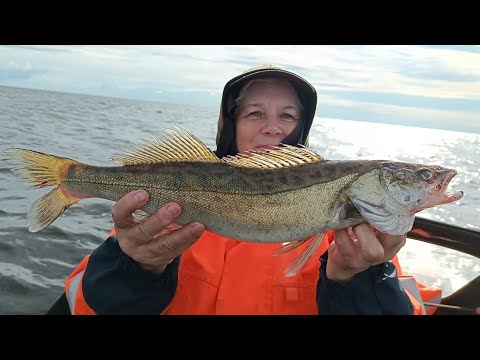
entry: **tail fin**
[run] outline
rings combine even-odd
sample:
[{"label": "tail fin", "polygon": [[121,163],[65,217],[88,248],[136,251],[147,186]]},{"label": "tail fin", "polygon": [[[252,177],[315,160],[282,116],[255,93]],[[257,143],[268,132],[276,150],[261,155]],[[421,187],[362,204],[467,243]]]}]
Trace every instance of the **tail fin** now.
[{"label": "tail fin", "polygon": [[60,187],[65,176],[68,172],[69,165],[83,165],[75,160],[60,157],[30,150],[14,148],[5,151],[5,154],[9,157],[11,161],[22,163],[27,166],[12,168],[12,171],[20,175],[35,188],[54,186],[56,185],[56,188],[35,201],[29,211],[27,218],[30,232],[36,232],[41,230],[49,225],[69,207],[81,199],[73,196],[72,196]]}]

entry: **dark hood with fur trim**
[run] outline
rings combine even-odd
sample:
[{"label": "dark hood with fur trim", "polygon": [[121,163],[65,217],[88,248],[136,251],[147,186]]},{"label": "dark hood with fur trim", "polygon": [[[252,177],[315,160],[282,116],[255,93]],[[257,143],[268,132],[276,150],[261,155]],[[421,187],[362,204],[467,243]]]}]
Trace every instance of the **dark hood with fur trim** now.
[{"label": "dark hood with fur trim", "polygon": [[302,120],[300,124],[291,135],[286,138],[283,143],[292,145],[296,145],[300,144],[308,146],[308,136],[315,114],[317,102],[317,94],[315,89],[311,84],[301,77],[296,74],[273,65],[264,65],[250,69],[227,82],[224,88],[221,103],[216,142],[217,146],[216,154],[220,158],[227,155],[235,155],[237,152],[235,141],[235,134],[234,117],[235,101],[241,88],[246,82],[255,78],[269,76],[285,78],[289,80],[296,89],[303,107]]}]

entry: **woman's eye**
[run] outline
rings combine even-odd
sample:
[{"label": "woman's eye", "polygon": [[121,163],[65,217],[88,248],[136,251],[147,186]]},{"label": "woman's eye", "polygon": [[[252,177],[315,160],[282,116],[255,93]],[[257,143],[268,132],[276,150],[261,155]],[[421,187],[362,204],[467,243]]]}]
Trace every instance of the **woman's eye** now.
[{"label": "woman's eye", "polygon": [[295,120],[295,117],[292,115],[287,113],[283,113],[285,114],[282,114],[282,118],[286,120]]},{"label": "woman's eye", "polygon": [[249,113],[249,117],[250,116],[258,117],[261,116],[261,112],[257,111],[256,111]]}]

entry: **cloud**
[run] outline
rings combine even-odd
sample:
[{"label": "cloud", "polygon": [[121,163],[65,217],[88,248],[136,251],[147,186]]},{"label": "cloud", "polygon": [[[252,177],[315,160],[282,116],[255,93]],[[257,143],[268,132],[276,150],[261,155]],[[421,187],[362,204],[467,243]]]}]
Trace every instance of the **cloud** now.
[{"label": "cloud", "polygon": [[426,45],[422,47],[428,48],[444,50],[447,48],[451,48],[456,51],[460,51],[476,53],[480,53],[480,46],[478,45],[457,45],[450,47],[442,45]]},{"label": "cloud", "polygon": [[9,81],[26,80],[30,79],[35,76],[45,74],[48,72],[46,69],[36,69],[32,68],[32,66],[29,61],[22,64],[20,64],[12,61],[2,67],[0,65],[0,81],[4,81],[8,82]]},{"label": "cloud", "polygon": [[480,133],[480,112],[473,112],[457,110],[444,110],[423,108],[408,106],[402,106],[361,101],[350,101],[327,95],[323,97],[319,104],[317,112],[317,116],[322,117],[329,117],[349,120],[366,121],[413,126],[443,129],[454,131]]},{"label": "cloud", "polygon": [[[323,103],[331,113],[347,111],[353,114],[352,106],[360,106],[357,113],[366,118],[370,116],[374,120],[384,116],[381,105],[395,107],[394,113],[400,116],[403,108],[403,120],[411,117],[413,109],[439,110],[434,115],[445,120],[455,118],[455,113],[469,124],[475,115],[468,116],[468,111],[478,113],[480,97],[480,46],[366,46],[252,45],[218,46],[191,45],[97,46],[90,45],[58,46],[40,46],[0,46],[0,85],[20,86],[60,91],[153,100],[216,105],[221,99],[214,99],[215,94],[219,97],[226,81],[253,66],[269,63],[283,66],[305,77],[317,88],[320,101],[332,101],[330,105]],[[8,64],[22,64],[15,67]]]},{"label": "cloud", "polygon": [[371,92],[365,91],[361,92],[348,90],[343,91],[335,90],[328,90],[323,93],[342,99],[357,101],[363,101],[371,103],[378,103],[402,106],[408,106],[418,108],[428,108],[440,110],[452,110],[478,112],[480,113],[480,99],[476,100],[457,98],[445,98],[394,93],[382,92]]},{"label": "cloud", "polygon": [[5,48],[11,48],[15,50],[20,50],[33,51],[48,52],[52,52],[56,53],[61,52],[71,52],[72,50],[67,47],[62,47],[54,46],[56,47],[44,46],[36,46],[16,45],[1,45],[0,47]]}]

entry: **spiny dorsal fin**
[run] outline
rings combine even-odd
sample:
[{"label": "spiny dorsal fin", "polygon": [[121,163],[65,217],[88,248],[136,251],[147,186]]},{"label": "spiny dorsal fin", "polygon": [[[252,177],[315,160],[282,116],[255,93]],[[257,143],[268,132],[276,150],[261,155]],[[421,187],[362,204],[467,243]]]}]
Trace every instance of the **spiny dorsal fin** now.
[{"label": "spiny dorsal fin", "polygon": [[227,156],[221,160],[233,166],[259,168],[279,168],[288,167],[310,163],[327,161],[324,158],[303,146],[294,146],[281,144],[267,149],[259,149],[248,151],[244,154],[239,154],[235,156]]},{"label": "spiny dorsal fin", "polygon": [[220,162],[218,158],[204,143],[192,134],[175,126],[173,129],[166,129],[152,135],[154,139],[141,145],[134,145],[132,149],[127,150],[126,154],[112,158],[112,162],[122,165],[132,165],[158,163],[162,162],[185,161]]}]

